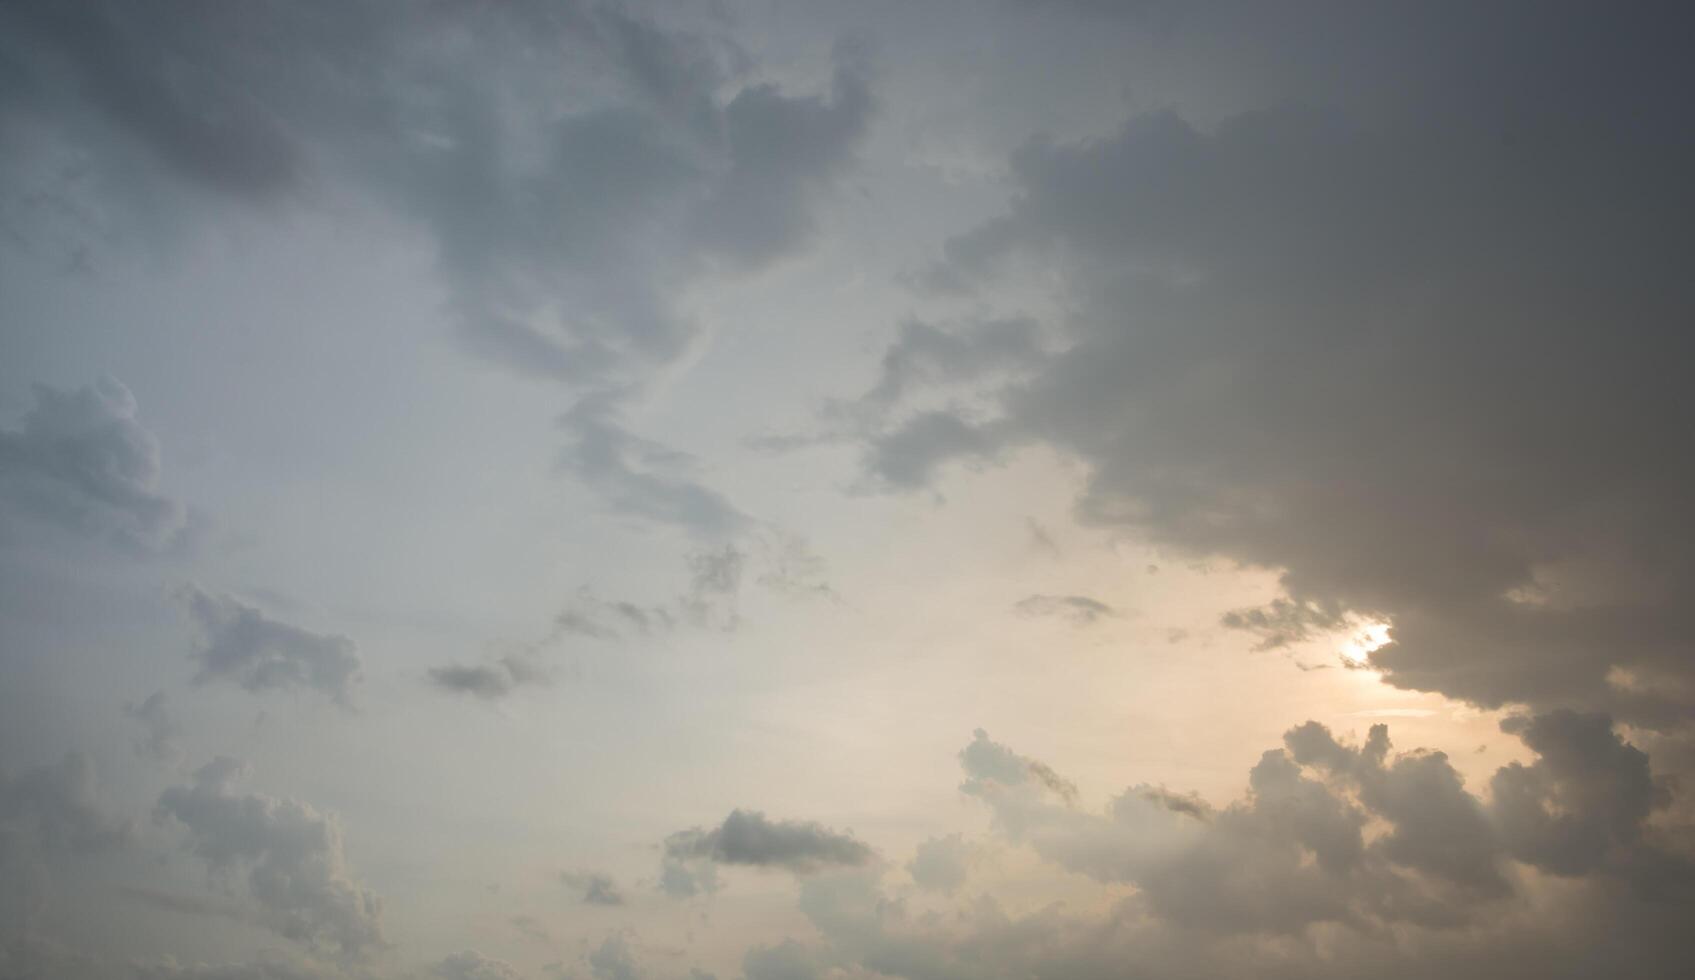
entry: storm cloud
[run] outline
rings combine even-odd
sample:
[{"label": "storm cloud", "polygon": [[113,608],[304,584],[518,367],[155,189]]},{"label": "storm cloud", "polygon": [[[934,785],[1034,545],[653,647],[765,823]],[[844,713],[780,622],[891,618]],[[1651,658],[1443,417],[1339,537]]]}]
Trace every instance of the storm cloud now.
[{"label": "storm cloud", "polygon": [[[867,439],[865,468],[895,488],[929,483],[948,460],[999,460],[1011,448],[1043,443],[1073,453],[1091,468],[1078,513],[1096,524],[1132,528],[1158,542],[1283,571],[1284,604],[1227,618],[1276,646],[1352,611],[1393,621],[1393,642],[1371,657],[1391,683],[1490,705],[1581,706],[1663,726],[1692,710],[1689,645],[1680,614],[1692,592],[1684,501],[1695,477],[1682,435],[1693,421],[1680,366],[1694,354],[1685,328],[1695,297],[1670,258],[1695,207],[1684,173],[1692,162],[1686,60],[1669,40],[1680,29],[1655,17],[1612,18],[1600,7],[1563,4],[1550,11],[1429,4],[1342,16],[1333,35],[1310,41],[1311,74],[1333,79],[1357,58],[1378,64],[1383,84],[1325,105],[1317,94],[1199,126],[1176,111],[1148,111],[1090,139],[1034,138],[1010,157],[1015,193],[1006,213],[947,240],[940,268],[970,289],[1033,264],[1063,278],[1075,299],[1060,353],[1025,353],[1027,378],[997,389],[987,413],[940,409],[890,421]],[[1410,56],[1428,44],[1452,52],[1439,63]],[[1234,28],[1198,15],[1184,27]]]}]

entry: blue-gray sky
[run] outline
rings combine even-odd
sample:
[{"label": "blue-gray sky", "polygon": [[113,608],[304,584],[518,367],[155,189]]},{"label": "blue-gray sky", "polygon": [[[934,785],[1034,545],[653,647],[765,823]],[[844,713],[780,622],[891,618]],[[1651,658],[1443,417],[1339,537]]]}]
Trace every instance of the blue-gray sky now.
[{"label": "blue-gray sky", "polygon": [[1686,976],[1695,969],[1695,648],[1684,620],[1695,603],[1692,229],[1695,225],[1695,21],[1676,4],[1015,2],[713,3],[5,0],[0,29],[0,978],[773,980]]}]

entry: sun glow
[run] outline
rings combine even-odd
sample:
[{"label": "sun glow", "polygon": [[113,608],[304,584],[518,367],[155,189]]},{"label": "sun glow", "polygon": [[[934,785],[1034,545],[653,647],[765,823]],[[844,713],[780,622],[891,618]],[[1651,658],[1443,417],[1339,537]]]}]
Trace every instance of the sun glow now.
[{"label": "sun glow", "polygon": [[1369,665],[1371,653],[1390,642],[1391,624],[1387,622],[1375,621],[1360,624],[1339,647],[1340,654],[1349,665],[1364,666]]}]

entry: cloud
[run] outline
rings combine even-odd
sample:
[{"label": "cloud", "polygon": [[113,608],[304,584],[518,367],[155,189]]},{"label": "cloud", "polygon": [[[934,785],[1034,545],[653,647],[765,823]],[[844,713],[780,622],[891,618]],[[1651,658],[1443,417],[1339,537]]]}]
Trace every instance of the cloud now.
[{"label": "cloud", "polygon": [[320,634],[271,618],[261,610],[228,595],[209,593],[190,585],[179,594],[200,637],[199,647],[192,656],[200,667],[193,681],[197,684],[220,682],[235,684],[251,692],[308,688],[321,692],[343,706],[351,704],[352,689],[360,677],[361,664],[353,640],[337,634]]},{"label": "cloud", "polygon": [[[627,431],[606,410],[606,398],[638,389],[693,346],[701,332],[678,298],[702,276],[759,271],[807,246],[815,229],[817,208],[847,173],[874,111],[866,56],[849,44],[837,45],[828,77],[798,93],[751,74],[752,62],[736,43],[715,30],[666,23],[690,18],[583,0],[520,0],[471,11],[410,11],[319,1],[184,18],[156,18],[122,2],[9,4],[0,14],[4,73],[15,81],[0,104],[0,141],[36,147],[47,163],[6,173],[20,200],[51,199],[153,240],[170,240],[176,226],[229,211],[325,208],[349,192],[400,217],[432,246],[449,317],[468,353],[510,371],[587,393],[581,409],[566,417],[568,470],[626,516],[718,534],[743,520],[734,507],[709,488],[653,465],[652,446]],[[71,251],[85,264],[92,245],[79,241]]]},{"label": "cloud", "polygon": [[94,385],[66,391],[40,384],[34,387],[34,403],[15,430],[0,428],[0,516],[8,523],[25,516],[137,553],[159,553],[180,544],[188,526],[186,506],[160,492],[161,454],[157,438],[137,421],[138,406],[129,389],[116,380],[105,376]]},{"label": "cloud", "polygon": [[431,975],[451,980],[518,980],[522,976],[510,963],[488,957],[475,950],[466,950],[446,956],[432,967]]},{"label": "cloud", "polygon": [[505,697],[522,686],[544,686],[550,681],[547,673],[527,660],[514,656],[507,656],[485,665],[463,665],[453,664],[429,669],[428,676],[431,683],[444,690],[469,695],[486,700],[497,700]]},{"label": "cloud", "polygon": [[974,731],[973,741],[959,753],[960,762],[968,777],[962,788],[965,792],[981,796],[992,795],[1005,787],[1036,786],[1046,790],[1068,805],[1077,802],[1078,792],[1076,786],[1043,762],[1018,755],[1002,744],[992,741],[983,729]]},{"label": "cloud", "polygon": [[716,867],[722,865],[781,868],[801,876],[829,867],[850,867],[868,865],[876,855],[870,846],[848,834],[839,833],[812,821],[771,821],[760,812],[736,809],[719,826],[707,831],[697,827],[672,834],[664,841],[661,886],[669,895],[684,897],[717,889]]},{"label": "cloud", "polygon": [[93,764],[86,754],[71,752],[56,763],[27,769],[14,775],[0,768],[0,976],[42,976],[86,970],[79,954],[37,937],[36,929],[53,896],[58,862],[67,857],[84,858],[109,853],[127,845],[132,837],[130,822],[111,812],[100,800]]},{"label": "cloud", "polygon": [[[1056,867],[1134,891],[1112,889],[1101,903],[1067,901],[1015,912],[980,894],[939,914],[884,889],[881,869],[845,869],[807,877],[800,885],[799,907],[817,936],[754,947],[743,962],[746,976],[883,976],[922,980],[939,977],[1120,977],[1129,963],[1144,977],[1339,978],[1367,975],[1413,980],[1435,976],[1584,977],[1604,962],[1609,975],[1647,978],[1685,973],[1691,961],[1684,926],[1690,894],[1614,887],[1630,867],[1669,867],[1664,861],[1601,860],[1579,846],[1580,859],[1558,886],[1539,874],[1551,853],[1513,843],[1556,840],[1563,860],[1575,840],[1604,840],[1608,849],[1640,847],[1666,800],[1651,785],[1644,755],[1617,735],[1605,718],[1555,712],[1508,722],[1535,755],[1534,763],[1501,767],[1497,779],[1534,771],[1544,818],[1573,821],[1550,839],[1540,817],[1515,830],[1507,817],[1521,805],[1504,797],[1471,795],[1440,752],[1393,752],[1386,728],[1376,725],[1362,744],[1346,744],[1317,722],[1295,727],[1251,769],[1247,793],[1220,809],[1163,787],[1131,786],[1099,814],[1066,805],[1029,774],[1023,757],[978,735],[961,755],[968,790],[992,808],[995,831]],[[958,839],[928,842],[955,852]]]},{"label": "cloud", "polygon": [[1667,832],[1648,819],[1669,802],[1669,793],[1651,779],[1646,755],[1617,736],[1607,718],[1558,712],[1506,723],[1538,758],[1498,769],[1487,800],[1470,793],[1444,753],[1421,750],[1393,755],[1386,725],[1373,726],[1363,746],[1345,745],[1314,721],[1288,731],[1284,748],[1267,751],[1249,774],[1249,795],[1218,810],[1196,796],[1143,785],[1129,788],[1100,815],[1079,811],[1027,775],[1026,759],[978,734],[960,757],[968,778],[962,789],[990,805],[997,830],[1060,867],[1106,882],[1134,882],[1147,913],[1182,928],[1229,933],[1297,933],[1319,922],[1369,931],[1394,922],[1426,928],[1457,928],[1521,893],[1513,861],[1558,875],[1627,882],[1647,902],[1695,901],[1695,865],[1676,853]]},{"label": "cloud", "polygon": [[1262,651],[1278,649],[1309,640],[1344,627],[1348,621],[1344,612],[1334,608],[1326,608],[1316,600],[1296,601],[1286,598],[1279,598],[1259,607],[1232,610],[1221,615],[1220,622],[1226,627],[1253,633],[1261,639],[1254,649]]},{"label": "cloud", "polygon": [[1394,623],[1393,641],[1370,657],[1390,683],[1494,707],[1581,708],[1660,727],[1684,725],[1695,703],[1684,612],[1695,595],[1695,543],[1683,506],[1695,485],[1695,455],[1681,449],[1695,416],[1680,366],[1695,354],[1687,324],[1691,285],[1667,266],[1695,197],[1683,174],[1695,165],[1689,106],[1671,95],[1691,82],[1691,65],[1667,39],[1687,27],[1682,10],[1621,19],[1598,7],[1503,8],[1486,17],[1440,4],[1356,13],[1320,33],[1243,10],[1182,17],[1162,45],[1212,56],[1236,40],[1266,54],[1257,107],[1202,125],[1173,110],[1147,112],[1087,139],[1034,138],[1010,156],[1011,201],[1004,212],[947,241],[941,269],[969,288],[1055,275],[1069,312],[1044,324],[1057,339],[977,403],[892,418],[862,437],[865,476],[892,489],[928,487],[949,463],[990,463],[1027,446],[1055,447],[1089,466],[1079,515],[1099,525],[1133,529],[1156,545],[1282,571],[1287,603],[1237,618],[1270,645],[1298,641],[1323,620],[1346,611]]},{"label": "cloud", "polygon": [[199,963],[184,965],[171,958],[156,962],[133,964],[134,976],[139,980],[335,980],[346,975],[341,971],[305,960],[285,958],[274,953],[270,953],[250,962],[213,965]]},{"label": "cloud", "polygon": [[1073,626],[1082,627],[1093,625],[1102,618],[1120,615],[1112,606],[1090,597],[1079,595],[1055,595],[1033,594],[1014,603],[1014,609],[1022,615],[1033,617],[1052,617],[1064,619]]},{"label": "cloud", "polygon": [[83,753],[73,751],[54,764],[35,767],[11,776],[0,770],[0,824],[18,832],[29,832],[41,849],[91,853],[121,846],[130,837],[130,824],[107,811],[100,801],[92,761]]},{"label": "cloud", "polygon": [[515,930],[526,937],[545,944],[553,944],[553,937],[551,931],[540,921],[532,916],[524,915],[512,916],[508,921]]},{"label": "cloud", "polygon": [[1491,812],[1512,857],[1556,875],[1573,876],[1606,873],[1624,877],[1649,896],[1695,901],[1695,860],[1664,840],[1648,821],[1653,812],[1670,804],[1671,788],[1652,777],[1647,754],[1617,736],[1606,716],[1560,711],[1535,717],[1515,716],[1502,724],[1503,730],[1519,736],[1538,757],[1530,766],[1514,762],[1498,770],[1491,782],[1493,801]]},{"label": "cloud", "polygon": [[919,844],[913,858],[906,867],[914,882],[924,889],[949,894],[955,892],[968,878],[975,850],[960,834],[955,833],[942,837],[932,837]]},{"label": "cloud", "polygon": [[560,880],[569,887],[582,890],[582,901],[586,904],[605,906],[619,906],[625,903],[624,896],[612,878],[606,874],[594,872],[561,872]]},{"label": "cloud", "polygon": [[597,397],[585,399],[559,420],[569,439],[561,457],[565,470],[597,492],[613,512],[664,525],[676,526],[709,537],[731,534],[746,527],[749,519],[718,493],[699,482],[688,473],[692,462],[687,456],[635,436],[621,426],[612,401]]},{"label": "cloud", "polygon": [[380,917],[380,900],[353,878],[344,856],[341,829],[337,818],[296,800],[235,792],[235,782],[246,772],[239,761],[222,756],[195,772],[189,784],[168,787],[160,796],[155,811],[160,819],[173,819],[188,831],[188,847],[215,871],[242,873],[248,894],[257,904],[263,921],[273,930],[314,950],[333,951],[350,958],[361,958],[384,947]]},{"label": "cloud", "polygon": [[646,975],[636,963],[629,944],[622,934],[614,933],[609,935],[587,956],[591,974],[598,980],[639,980]]},{"label": "cloud", "polygon": [[143,729],[143,738],[135,743],[137,753],[151,758],[166,765],[175,766],[182,761],[183,751],[180,741],[182,730],[168,709],[168,699],[164,691],[156,691],[138,705],[128,702],[124,703],[124,714]]},{"label": "cloud", "polygon": [[757,584],[786,598],[837,598],[824,576],[824,563],[796,536],[764,528],[733,541],[688,552],[683,561],[687,579],[686,592],[665,603],[640,603],[622,599],[603,599],[585,585],[556,617],[553,629],[542,645],[570,636],[599,640],[661,636],[682,628],[733,632],[741,627],[740,600],[750,567],[757,572]]}]

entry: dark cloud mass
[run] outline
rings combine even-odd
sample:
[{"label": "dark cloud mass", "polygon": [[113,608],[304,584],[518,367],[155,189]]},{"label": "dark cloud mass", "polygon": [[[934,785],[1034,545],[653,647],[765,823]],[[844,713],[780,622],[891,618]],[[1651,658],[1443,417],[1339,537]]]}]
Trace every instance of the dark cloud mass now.
[{"label": "dark cloud mass", "polygon": [[1030,360],[1028,380],[1001,387],[988,414],[949,411],[891,420],[868,440],[867,470],[894,487],[926,483],[946,459],[994,459],[1011,447],[1043,442],[1071,451],[1092,467],[1078,513],[1094,523],[1135,527],[1159,543],[1284,570],[1287,604],[1231,618],[1276,646],[1351,610],[1393,620],[1393,642],[1371,658],[1391,683],[1493,705],[1584,706],[1659,727],[1681,723],[1695,710],[1695,679],[1683,611],[1695,597],[1695,540],[1683,511],[1695,485],[1687,379],[1695,295],[1681,262],[1695,209],[1687,173],[1695,163],[1692,63],[1682,50],[1690,19],[1680,7],[1659,5],[1622,18],[1603,5],[1431,4],[1330,12],[1323,38],[1249,15],[1179,18],[1173,31],[1263,30],[1255,41],[1287,87],[1282,100],[1202,128],[1175,111],[1150,111],[1090,140],[1033,139],[1011,157],[1015,195],[1006,213],[948,241],[942,268],[963,283],[994,281],[1031,262],[1063,276],[1074,299],[1063,352]]}]

